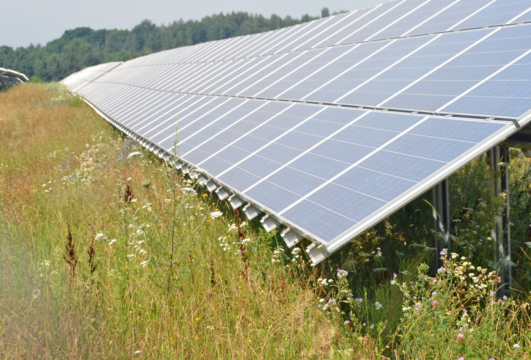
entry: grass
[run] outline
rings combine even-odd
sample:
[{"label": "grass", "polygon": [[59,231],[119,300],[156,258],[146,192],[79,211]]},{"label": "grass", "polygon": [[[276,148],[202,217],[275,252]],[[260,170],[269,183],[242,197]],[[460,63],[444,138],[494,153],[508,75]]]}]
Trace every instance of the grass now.
[{"label": "grass", "polygon": [[286,249],[277,232],[265,233],[256,220],[249,223],[199,186],[193,176],[184,177],[122,135],[57,84],[23,84],[0,94],[0,358],[161,358],[225,358],[380,359],[384,358],[465,359],[528,359],[527,349],[531,347],[529,312],[529,262],[526,246],[529,217],[529,163],[514,153],[513,208],[515,235],[515,290],[511,297],[499,303],[489,295],[498,286],[491,261],[492,242],[488,239],[494,212],[488,194],[487,173],[480,159],[467,166],[451,179],[456,256],[446,255],[446,272],[437,272],[427,267],[433,260],[430,206],[421,198],[356,239],[351,244],[318,266],[311,266],[303,251]]}]

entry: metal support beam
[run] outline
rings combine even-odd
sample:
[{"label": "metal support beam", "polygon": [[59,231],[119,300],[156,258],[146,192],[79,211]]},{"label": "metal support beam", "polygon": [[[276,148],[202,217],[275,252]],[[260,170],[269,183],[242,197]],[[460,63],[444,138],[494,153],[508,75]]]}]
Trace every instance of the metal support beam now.
[{"label": "metal support beam", "polygon": [[445,247],[449,252],[451,247],[450,236],[450,223],[449,200],[449,191],[448,180],[447,178],[433,188],[432,192],[433,200],[433,213],[435,232],[435,247],[437,250],[435,264],[437,269],[441,267],[442,265],[440,258],[440,253]]},{"label": "metal support beam", "polygon": [[487,153],[487,159],[490,169],[491,193],[491,203],[495,212],[495,221],[491,233],[494,243],[494,262],[499,268],[499,275],[501,279],[501,286],[497,294],[501,298],[512,286],[512,278],[511,274],[512,268],[510,234],[510,224],[509,217],[510,213],[509,190],[509,167],[510,159],[508,147],[496,146]]}]

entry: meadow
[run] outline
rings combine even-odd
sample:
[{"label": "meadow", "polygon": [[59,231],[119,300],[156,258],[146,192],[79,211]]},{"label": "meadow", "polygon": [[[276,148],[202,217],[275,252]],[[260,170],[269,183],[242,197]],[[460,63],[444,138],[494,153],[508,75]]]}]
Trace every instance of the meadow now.
[{"label": "meadow", "polygon": [[494,296],[499,285],[490,232],[504,194],[490,194],[485,157],[478,158],[451,177],[452,235],[453,249],[440,252],[444,266],[436,269],[429,193],[420,198],[359,237],[325,261],[315,266],[304,253],[305,242],[289,250],[277,232],[266,233],[257,219],[250,221],[198,184],[195,174],[182,175],[169,163],[150,154],[98,116],[90,107],[59,84],[24,84],[0,93],[0,358],[29,359],[122,359],[126,358],[195,359],[529,359],[531,346],[531,265],[530,258],[531,164],[518,150],[511,150],[511,213],[513,244],[513,288],[504,299]]}]

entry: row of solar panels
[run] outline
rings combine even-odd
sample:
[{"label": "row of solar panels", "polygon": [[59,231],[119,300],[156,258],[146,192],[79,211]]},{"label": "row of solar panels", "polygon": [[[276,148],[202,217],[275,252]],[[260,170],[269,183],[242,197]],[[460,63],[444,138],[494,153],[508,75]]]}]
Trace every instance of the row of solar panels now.
[{"label": "row of solar panels", "polygon": [[112,62],[108,63],[102,64],[82,69],[82,70],[71,75],[62,81],[62,83],[69,87],[71,91],[75,92],[80,89],[84,86],[98,78],[119,65],[123,63],[120,62]]},{"label": "row of solar panels", "polygon": [[[163,157],[171,156],[176,135],[184,170],[200,169],[204,183],[223,199],[228,198],[234,207],[243,207],[250,219],[264,211],[263,223],[268,231],[285,224],[284,238],[290,246],[304,237],[315,242],[306,250],[316,262],[435,185],[472,159],[505,139],[530,120],[531,26],[523,24],[371,42],[216,62],[187,61],[176,63],[165,61],[172,51],[152,55],[124,63],[77,90],[101,115]],[[499,7],[490,14],[522,17],[526,12],[523,2],[458,0],[445,10],[471,7],[472,14],[464,22],[477,18],[495,4]],[[435,11],[431,6],[445,1],[422,2],[410,0],[385,4],[365,11],[367,17],[383,7],[396,12],[402,6]],[[244,51],[254,46],[241,37],[233,45],[234,51]],[[174,50],[182,55],[195,53],[199,46]],[[213,57],[225,52],[233,57],[226,47],[211,48]],[[315,35],[306,23],[300,33],[310,39]],[[398,24],[411,11],[393,15],[396,21],[385,22]],[[204,49],[229,44],[227,40],[202,45]],[[314,22],[324,24],[339,19],[347,14]],[[257,43],[261,37],[273,36],[278,31],[254,36]],[[425,18],[435,19],[445,11],[436,12]]]},{"label": "row of solar panels", "polygon": [[129,61],[123,68],[155,64],[225,61],[231,59],[239,59],[340,45],[425,34],[524,22],[531,20],[531,4],[526,0],[406,0],[390,2],[366,9],[346,13],[275,31],[210,42],[163,52]]},{"label": "row of solar panels", "polygon": [[[182,64],[172,65],[164,64],[133,68],[120,68],[96,80],[94,84],[82,90],[88,96],[98,83],[131,84],[126,96],[138,106],[157,106],[169,92],[317,102],[370,107],[486,116],[519,118],[531,108],[531,25],[511,26],[376,42],[335,48],[331,48],[215,63]],[[151,97],[144,97],[144,88],[161,91]]]},{"label": "row of solar panels", "polygon": [[[234,204],[250,203],[272,215],[268,229],[276,227],[275,219],[324,244],[332,251],[378,221],[429,189],[464,164],[504,139],[516,129],[510,122],[456,119],[402,114],[369,110],[360,110],[319,105],[203,96],[170,94],[180,105],[173,109],[174,120],[169,122],[154,122],[148,125],[143,121],[150,115],[160,115],[163,111],[160,107],[149,111],[137,108],[117,99],[107,101],[103,92],[102,98],[88,98],[101,112],[124,128],[171,154],[178,126],[178,153],[182,154],[182,160],[205,173],[221,189],[222,200],[230,194],[238,194]],[[114,90],[127,91],[127,87],[117,85]],[[251,217],[257,213],[256,209],[250,208]],[[146,91],[143,96],[147,97],[155,92]]]}]

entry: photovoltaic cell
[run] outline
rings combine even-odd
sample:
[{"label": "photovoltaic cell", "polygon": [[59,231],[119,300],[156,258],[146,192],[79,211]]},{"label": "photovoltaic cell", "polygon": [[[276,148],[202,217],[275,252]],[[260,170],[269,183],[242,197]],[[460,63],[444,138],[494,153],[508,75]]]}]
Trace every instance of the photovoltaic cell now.
[{"label": "photovoltaic cell", "polygon": [[[332,251],[439,182],[461,166],[498,143],[516,130],[513,122],[487,119],[491,117],[518,119],[531,110],[531,25],[496,26],[529,18],[528,2],[519,0],[438,0],[406,0],[392,2],[271,32],[212,42],[146,56],[127,62],[110,71],[112,64],[85,70],[63,81],[72,88],[83,82],[79,74],[101,73],[79,89],[87,102],[120,127],[171,154],[176,139],[181,160],[201,171],[220,185]],[[435,115],[420,115],[415,111],[424,111]],[[465,119],[469,115],[485,119]]]}]

